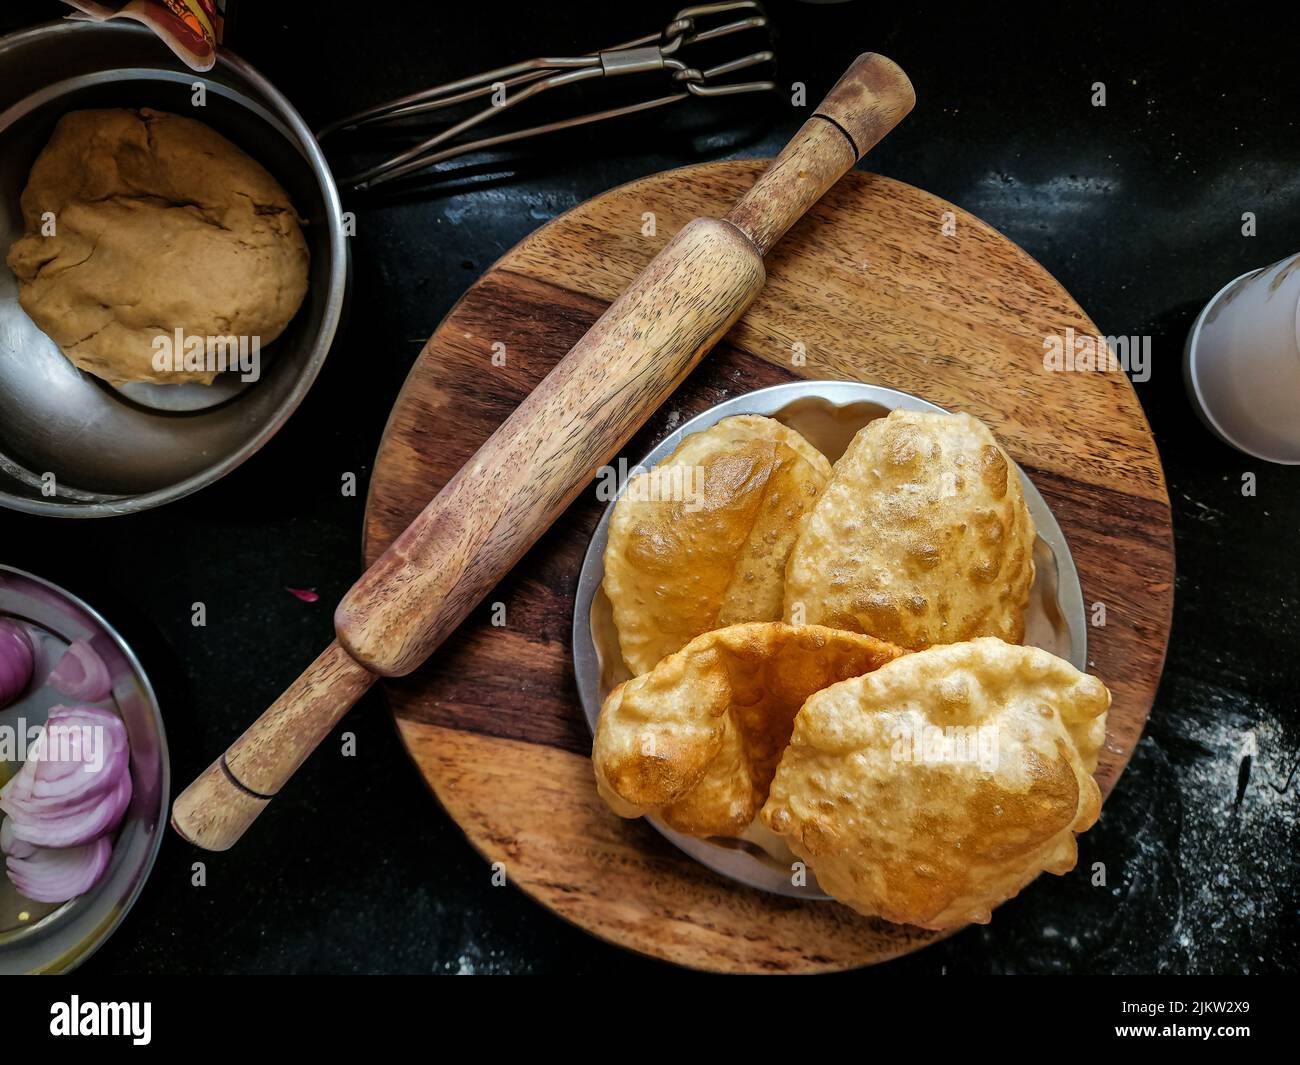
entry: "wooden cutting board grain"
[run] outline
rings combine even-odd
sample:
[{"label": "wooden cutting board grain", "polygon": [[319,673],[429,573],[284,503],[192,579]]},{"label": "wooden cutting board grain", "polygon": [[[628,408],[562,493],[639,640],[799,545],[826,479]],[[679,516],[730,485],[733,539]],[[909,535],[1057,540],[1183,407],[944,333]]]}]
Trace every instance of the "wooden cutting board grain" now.
[{"label": "wooden cutting board grain", "polygon": [[[1152,704],[1166,650],[1172,605],[1174,564],[1169,504],[1157,451],[1136,396],[1122,372],[1049,372],[1043,368],[1044,338],[1099,331],[1060,285],[1020,248],[974,217],[922,190],[857,171],[837,185],[767,258],[768,285],[749,311],[624,451],[631,466],[680,421],[737,394],[803,377],[854,380],[897,388],[982,418],[1039,487],[1069,539],[1088,604],[1105,604],[1105,625],[1089,629],[1089,666],[1115,693],[1097,778],[1108,795],[1132,753]],[[683,965],[729,972],[805,972],[843,969],[881,961],[932,943],[938,935],[861,917],[836,904],[795,901],[737,886],[695,864],[645,824],[616,818],[596,796],[589,758],[591,740],[573,682],[569,631],[580,560],[604,506],[589,488],[423,668],[384,685],[404,742],[438,799],[488,861],[501,862],[509,881],[561,916],[607,941]],[[720,216],[765,167],[763,160],[703,164],[655,175],[601,195],[551,222],[502,257],[462,298],[426,345],[397,400],[376,460],[366,512],[365,561],[372,562],[682,225],[696,216]],[[493,625],[492,603],[504,604],[504,625]]]}]

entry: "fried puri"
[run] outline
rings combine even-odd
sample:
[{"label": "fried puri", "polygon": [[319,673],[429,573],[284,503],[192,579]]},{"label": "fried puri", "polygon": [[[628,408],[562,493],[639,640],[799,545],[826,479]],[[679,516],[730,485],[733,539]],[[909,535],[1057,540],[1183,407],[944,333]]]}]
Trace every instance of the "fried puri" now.
[{"label": "fried puri", "polygon": [[633,675],[643,674],[703,632],[743,622],[781,619],[786,562],[801,523],[831,474],[827,459],[797,432],[768,417],[748,415],[723,419],[707,430],[690,435],[658,466],[631,479],[613,510],[604,560],[604,590],[611,603],[623,658]]},{"label": "fried puri", "polygon": [[989,921],[992,908],[1016,894],[1042,871],[1064,874],[1078,861],[1075,833],[1088,829],[1100,814],[1100,792],[1093,777],[1111,696],[1101,681],[1042,650],[985,638],[904,655],[876,670],[815,692],[801,708],[760,817],[813,869],[823,890],[861,913],[936,930]]},{"label": "fried puri", "polygon": [[872,421],[856,435],[804,523],[789,558],[785,582],[784,618],[788,621],[814,623],[870,634],[911,650],[992,635],[1013,643],[1023,639],[1025,610],[1035,574],[1032,556],[1035,534],[1017,471],[985,425],[971,416],[894,410],[888,417]]},{"label": "fried puri", "polygon": [[627,818],[656,812],[672,828],[694,835],[738,836],[750,825],[767,796],[772,777],[788,741],[796,713],[811,694],[831,684],[875,670],[902,654],[901,650],[870,637],[823,628],[770,622],[735,625],[705,633],[643,674],[617,687],[602,705],[593,746],[593,762],[600,794],[615,812]]}]

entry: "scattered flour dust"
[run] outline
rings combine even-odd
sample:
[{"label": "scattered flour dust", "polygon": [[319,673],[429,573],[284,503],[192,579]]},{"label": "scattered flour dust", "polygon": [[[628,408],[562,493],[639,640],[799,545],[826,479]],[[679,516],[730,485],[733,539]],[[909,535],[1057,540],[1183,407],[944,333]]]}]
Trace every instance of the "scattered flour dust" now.
[{"label": "scattered flour dust", "polygon": [[456,959],[442,962],[442,971],[455,975],[497,975],[523,973],[529,969],[528,963],[516,959],[513,963],[505,957],[503,951],[496,949],[485,950],[471,941],[465,941]]},{"label": "scattered flour dust", "polygon": [[[1265,709],[1243,706],[1239,695],[1203,686],[1179,692],[1173,701],[1185,705],[1195,698],[1200,705],[1167,724],[1177,736],[1159,738],[1162,746],[1179,748],[1172,760],[1177,780],[1179,822],[1175,854],[1165,856],[1176,868],[1177,910],[1170,936],[1191,971],[1250,971],[1252,962],[1285,947],[1273,941],[1276,931],[1287,924],[1287,911],[1294,909],[1295,899],[1285,897],[1293,880],[1300,823],[1300,782],[1292,772],[1300,753]],[[1254,747],[1248,783],[1237,802],[1243,759]],[[1272,957],[1267,968],[1275,968],[1281,959]],[[1163,840],[1146,841],[1162,847]]]}]

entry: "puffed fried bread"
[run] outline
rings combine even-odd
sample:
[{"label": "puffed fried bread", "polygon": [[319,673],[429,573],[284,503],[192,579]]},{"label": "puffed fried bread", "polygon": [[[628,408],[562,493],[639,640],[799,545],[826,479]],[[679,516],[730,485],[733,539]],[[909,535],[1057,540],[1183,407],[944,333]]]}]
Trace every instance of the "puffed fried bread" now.
[{"label": "puffed fried bread", "polygon": [[1016,469],[984,424],[969,415],[894,410],[885,418],[872,421],[855,436],[805,521],[789,557],[785,583],[784,620],[820,624],[870,634],[912,650],[989,635],[1017,643],[1023,638],[1025,610],[1034,578],[1033,551],[1035,532]]},{"label": "puffed fried bread", "polygon": [[811,695],[798,713],[789,743],[776,772],[760,819],[809,864],[824,891],[861,913],[936,931],[989,920],[993,907],[1016,894],[1042,871],[1065,874],[1077,863],[1076,833],[1090,828],[1100,814],[1100,792],[1093,778],[1111,696],[1102,682],[1043,650],[985,638],[905,655],[861,676],[832,685]]},{"label": "puffed fried bread", "polygon": [[772,418],[745,414],[721,420],[707,430],[687,436],[664,462],[630,480],[612,512],[604,561],[603,587],[610,601],[623,657],[633,675],[644,673],[699,634],[731,624],[781,619],[786,562],[801,522],[830,476],[830,462],[798,433]]},{"label": "puffed fried bread", "polygon": [[647,672],[615,688],[602,705],[593,746],[593,763],[600,794],[615,812],[627,818],[657,812],[670,827],[697,836],[739,836],[751,823],[765,799],[774,772],[789,739],[796,713],[811,693],[843,679],[876,669],[904,652],[868,636],[823,628],[769,622],[735,625],[702,634]]}]

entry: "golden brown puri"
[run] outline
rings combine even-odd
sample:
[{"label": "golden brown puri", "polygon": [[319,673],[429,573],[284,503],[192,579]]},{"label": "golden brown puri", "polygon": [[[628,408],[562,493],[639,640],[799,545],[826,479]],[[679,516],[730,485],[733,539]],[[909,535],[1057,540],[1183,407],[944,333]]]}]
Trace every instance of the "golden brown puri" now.
[{"label": "golden brown puri", "polygon": [[1074,833],[1088,829],[1100,814],[1100,793],[1093,776],[1111,697],[1102,682],[1044,651],[984,638],[908,654],[871,673],[817,691],[801,708],[760,816],[814,871],[823,890],[861,913],[936,930],[989,921],[994,906],[1016,894],[1042,871],[1063,874],[1078,860]]},{"label": "golden brown puri", "polygon": [[705,431],[688,435],[662,463],[630,480],[611,514],[602,585],[610,602],[624,660],[633,675],[645,673],[700,633],[739,622],[781,619],[786,561],[802,520],[830,475],[830,462],[798,433],[771,418],[747,415],[723,419]]},{"label": "golden brown puri", "polygon": [[868,424],[855,436],[803,526],[789,559],[785,585],[785,619],[865,632],[912,650],[991,634],[1014,643],[1023,639],[1025,610],[1034,578],[1032,555],[1035,534],[1016,469],[983,423],[970,416],[896,410]]},{"label": "golden brown puri", "polygon": [[811,693],[838,681],[876,669],[904,652],[873,638],[814,626],[795,626],[772,622],[735,625],[702,634],[647,672],[615,688],[602,707],[593,744],[593,763],[600,794],[615,812],[627,818],[657,812],[671,828],[694,835],[738,836],[750,825],[766,797],[771,778],[789,738],[796,712]]},{"label": "golden brown puri", "polygon": [[[257,337],[263,347],[277,338],[297,311],[307,289],[309,252],[289,197],[265,169],[208,126],[192,119],[156,111],[83,110],[64,115],[33,167],[21,200],[26,232],[9,250],[8,263],[20,281],[20,305],[76,366],[116,384],[134,381],[212,383],[213,369],[161,369],[154,367],[155,340],[182,328],[186,337]],[[51,236],[44,229],[50,217],[55,225]]]}]

